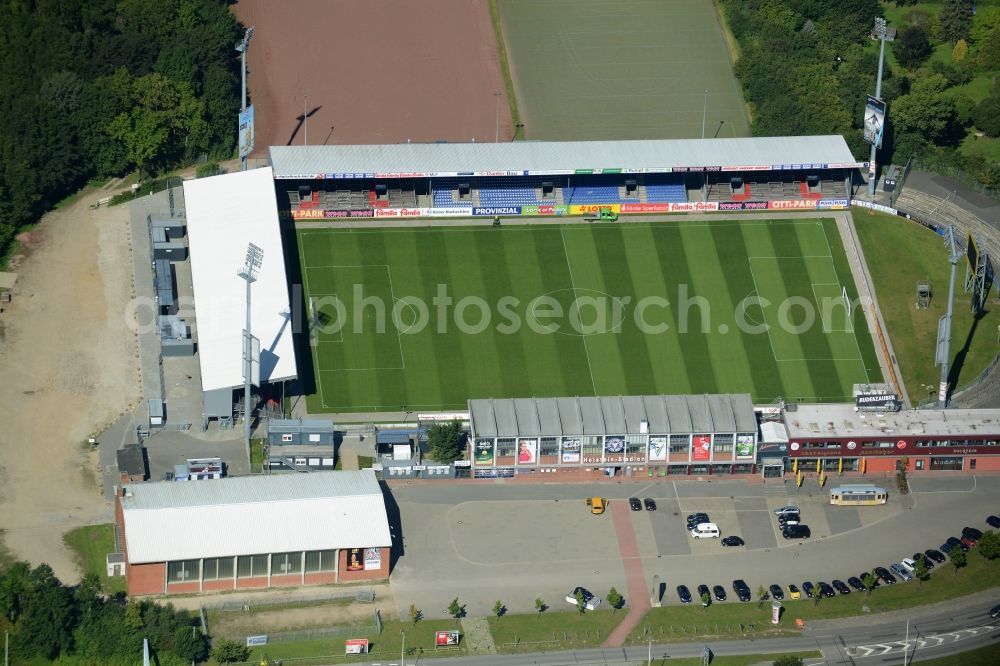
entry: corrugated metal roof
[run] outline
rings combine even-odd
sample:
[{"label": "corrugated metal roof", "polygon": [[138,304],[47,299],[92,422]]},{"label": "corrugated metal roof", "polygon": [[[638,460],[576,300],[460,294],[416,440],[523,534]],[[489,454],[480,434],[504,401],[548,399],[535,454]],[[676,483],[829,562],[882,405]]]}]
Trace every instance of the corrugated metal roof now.
[{"label": "corrugated metal roof", "polygon": [[626,430],[626,423],[623,406],[620,397],[616,396],[606,396],[600,398],[601,408],[606,432],[609,434],[625,434]]},{"label": "corrugated metal roof", "polygon": [[542,142],[396,144],[381,145],[270,146],[270,156],[275,178],[311,178],[321,174],[352,174],[388,177],[407,174],[448,175],[464,173],[504,172],[495,175],[512,175],[516,172],[572,173],[577,170],[597,170],[623,168],[658,171],[681,167],[702,167],[794,165],[811,164],[852,165],[857,164],[842,135],[766,137],[714,139]]},{"label": "corrugated metal roof", "polygon": [[583,424],[583,429],[582,434],[589,435],[603,435],[607,433],[603,417],[601,403],[598,397],[584,397],[578,398]]},{"label": "corrugated metal roof", "polygon": [[562,432],[561,423],[557,402],[555,400],[547,399],[545,400],[536,400],[536,409],[539,419],[540,428],[543,435],[550,435]]},{"label": "corrugated metal roof", "polygon": [[479,437],[494,438],[498,436],[492,402],[491,400],[473,400],[469,401],[470,411],[470,418],[472,425],[472,432],[475,437]]},{"label": "corrugated metal roof", "polygon": [[707,395],[707,405],[709,409],[713,426],[713,432],[735,432],[736,428],[736,421],[732,409],[732,404],[728,395]]},{"label": "corrugated metal roof", "polygon": [[736,419],[736,428],[738,432],[749,433],[754,433],[757,429],[757,422],[751,399],[749,394],[730,394],[732,409]]},{"label": "corrugated metal roof", "polygon": [[267,432],[282,433],[290,432],[295,433],[300,432],[331,433],[335,431],[335,427],[333,421],[317,419],[270,419],[267,423]]},{"label": "corrugated metal roof", "polygon": [[692,425],[697,433],[709,433],[714,431],[714,428],[707,402],[702,395],[687,395],[685,398]]},{"label": "corrugated metal roof", "polygon": [[509,399],[493,400],[493,408],[498,436],[503,436],[509,433],[507,436],[517,436],[517,420],[514,408],[513,400]]},{"label": "corrugated metal roof", "polygon": [[651,433],[666,433],[671,432],[671,425],[667,416],[666,403],[664,396],[648,396],[642,396],[643,404]]},{"label": "corrugated metal roof", "polygon": [[520,398],[514,400],[515,413],[517,424],[518,434],[521,436],[527,436],[536,437],[541,435],[537,411],[535,405],[535,401],[531,399]]},{"label": "corrugated metal roof", "polygon": [[643,407],[643,402],[641,396],[626,396],[621,398],[624,411],[626,426],[626,432],[631,433],[636,433],[640,432],[642,421],[648,421],[645,411]]},{"label": "corrugated metal roof", "polygon": [[666,396],[665,401],[670,427],[670,432],[676,434],[694,434],[694,426],[685,396]]},{"label": "corrugated metal roof", "polygon": [[568,434],[573,433],[578,434],[582,434],[583,430],[583,425],[579,402],[574,398],[556,398],[563,433]]},{"label": "corrugated metal roof", "polygon": [[167,482],[127,485],[128,494],[121,498],[129,560],[136,563],[293,551],[356,547],[386,547],[392,545],[382,492],[372,470],[289,474],[182,482]]}]

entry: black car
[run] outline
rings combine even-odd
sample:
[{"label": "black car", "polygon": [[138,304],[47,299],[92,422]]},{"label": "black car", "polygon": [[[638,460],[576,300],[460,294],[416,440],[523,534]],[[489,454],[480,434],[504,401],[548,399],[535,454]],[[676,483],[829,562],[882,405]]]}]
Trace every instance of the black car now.
[{"label": "black car", "polygon": [[817,585],[819,595],[826,597],[834,597],[835,593],[834,589],[828,584],[825,582],[818,582]]},{"label": "black car", "polygon": [[983,536],[983,532],[976,528],[967,526],[962,529],[962,537],[970,538],[976,541],[980,540]]},{"label": "black car", "polygon": [[797,525],[786,525],[782,531],[782,536],[786,539],[809,538],[811,533],[809,527],[806,525],[799,524]]},{"label": "black car", "polygon": [[867,586],[869,590],[870,589],[874,589],[878,587],[879,583],[878,576],[873,574],[870,572],[863,572],[857,577],[861,580],[863,585],[865,585],[865,577],[870,576],[871,580],[871,584]]},{"label": "black car", "polygon": [[964,552],[969,552],[969,546],[962,542],[962,540],[956,537],[949,537],[947,541],[953,548],[960,548]]},{"label": "black car", "polygon": [[751,600],[752,595],[749,586],[741,579],[733,580],[733,584],[732,586],[734,591],[741,602],[747,602]]},{"label": "black car", "polygon": [[[702,584],[697,587],[697,592],[703,606],[708,606],[711,602],[711,595],[709,587],[704,584]],[[706,595],[708,600],[706,604]]]},{"label": "black car", "polygon": [[784,593],[780,585],[772,584],[769,588],[770,594],[772,598],[779,601],[784,599]]},{"label": "black car", "polygon": [[780,526],[784,526],[791,522],[792,523],[800,523],[800,514],[796,513],[791,513],[789,514],[784,514],[780,515],[777,519]]},{"label": "black car", "polygon": [[805,594],[809,599],[814,597],[815,588],[812,582],[807,581],[802,584],[802,589]]},{"label": "black car", "polygon": [[744,541],[738,536],[728,536],[721,539],[720,542],[722,546],[740,546],[744,545]]},{"label": "black car", "polygon": [[946,554],[951,552],[955,547],[951,542],[946,542],[939,546],[939,550]]},{"label": "black car", "polygon": [[831,583],[835,590],[840,594],[845,595],[850,593],[850,588],[842,581],[838,579],[834,579]]},{"label": "black car", "polygon": [[935,565],[933,561],[923,553],[917,552],[912,557],[915,563],[918,563],[922,560],[927,570],[929,571],[933,569]]},{"label": "black car", "polygon": [[924,555],[926,556],[927,560],[932,561],[939,564],[945,562],[946,558],[941,552],[935,549],[928,549],[924,551]]},{"label": "black car", "polygon": [[679,598],[682,603],[686,604],[691,603],[692,599],[691,593],[685,585],[679,585],[676,589]]},{"label": "black car", "polygon": [[990,609],[989,613],[991,618],[995,619],[1000,618],[1000,604]]},{"label": "black car", "polygon": [[879,579],[887,584],[892,584],[896,583],[896,580],[892,573],[888,572],[890,571],[884,567],[876,567],[874,570],[875,575],[877,575]]},{"label": "black car", "polygon": [[697,525],[702,523],[711,522],[707,513],[698,513],[687,516],[687,529],[689,530],[694,529]]},{"label": "black car", "polygon": [[648,511],[655,511],[657,508],[656,501],[651,498],[645,498],[644,501],[645,509]]},{"label": "black car", "polygon": [[717,601],[725,601],[727,598],[726,593],[724,589],[721,585],[716,585],[712,587],[712,591]]},{"label": "black car", "polygon": [[987,524],[995,528],[1000,528],[1000,516],[992,515],[986,519]]},{"label": "black car", "polygon": [[638,498],[633,497],[628,499],[629,504],[632,511],[642,511],[642,504]]},{"label": "black car", "polygon": [[860,578],[856,577],[850,577],[846,582],[855,590],[861,592],[865,591],[867,589]]}]

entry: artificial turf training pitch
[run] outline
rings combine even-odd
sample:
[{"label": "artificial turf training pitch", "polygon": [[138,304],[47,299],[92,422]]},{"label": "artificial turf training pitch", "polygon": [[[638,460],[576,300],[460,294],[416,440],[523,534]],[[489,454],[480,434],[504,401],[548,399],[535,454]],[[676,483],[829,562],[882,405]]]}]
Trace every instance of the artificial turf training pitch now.
[{"label": "artificial turf training pitch", "polygon": [[310,412],[464,409],[468,398],[749,392],[757,403],[776,399],[849,400],[853,383],[880,380],[880,371],[861,307],[847,315],[842,293],[856,300],[856,291],[833,219],[653,223],[447,228],[304,230],[297,235],[309,319],[313,327],[311,350],[317,390],[308,398]]}]

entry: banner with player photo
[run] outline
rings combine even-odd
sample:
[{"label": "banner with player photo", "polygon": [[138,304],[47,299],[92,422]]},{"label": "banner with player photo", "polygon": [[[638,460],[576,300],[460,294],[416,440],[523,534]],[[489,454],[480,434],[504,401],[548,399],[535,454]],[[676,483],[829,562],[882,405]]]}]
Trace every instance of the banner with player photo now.
[{"label": "banner with player photo", "polygon": [[882,141],[885,124],[886,104],[884,101],[868,95],[866,104],[863,127],[863,135],[866,142],[873,145],[878,149],[882,149]]}]

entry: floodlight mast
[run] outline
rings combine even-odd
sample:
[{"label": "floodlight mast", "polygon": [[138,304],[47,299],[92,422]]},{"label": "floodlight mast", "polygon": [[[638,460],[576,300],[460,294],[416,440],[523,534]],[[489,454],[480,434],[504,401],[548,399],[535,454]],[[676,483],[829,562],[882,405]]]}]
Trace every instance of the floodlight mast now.
[{"label": "floodlight mast", "polygon": [[[247,108],[247,68],[246,64],[247,52],[254,28],[253,25],[246,30],[242,39],[236,42],[235,49],[241,53],[242,90],[241,101],[241,112],[246,112]],[[241,158],[241,170],[245,171],[247,168],[247,157]]]},{"label": "floodlight mast", "polygon": [[949,226],[945,242],[949,245],[951,269],[948,295],[947,300],[946,313],[939,321],[936,357],[937,364],[941,366],[941,371],[938,395],[938,407],[945,409],[948,404],[949,368],[951,328],[953,313],[953,305],[957,265],[961,258],[961,254],[958,250],[953,226]]},{"label": "floodlight mast", "polygon": [[237,275],[246,281],[246,321],[243,333],[243,368],[244,390],[244,435],[245,443],[249,450],[250,443],[251,399],[251,389],[253,354],[253,339],[251,331],[251,286],[256,280],[262,263],[263,249],[249,242],[246,254],[245,263]]},{"label": "floodlight mast", "polygon": [[[881,17],[875,18],[875,25],[872,36],[880,40],[880,49],[875,96],[876,99],[881,99],[881,90],[883,71],[884,53],[884,49],[888,34],[886,20]],[[876,146],[878,141],[876,136],[876,141],[872,143],[870,153],[869,182],[869,196],[873,201],[876,193],[877,168],[876,165]],[[884,134],[884,124],[880,131]]]}]

